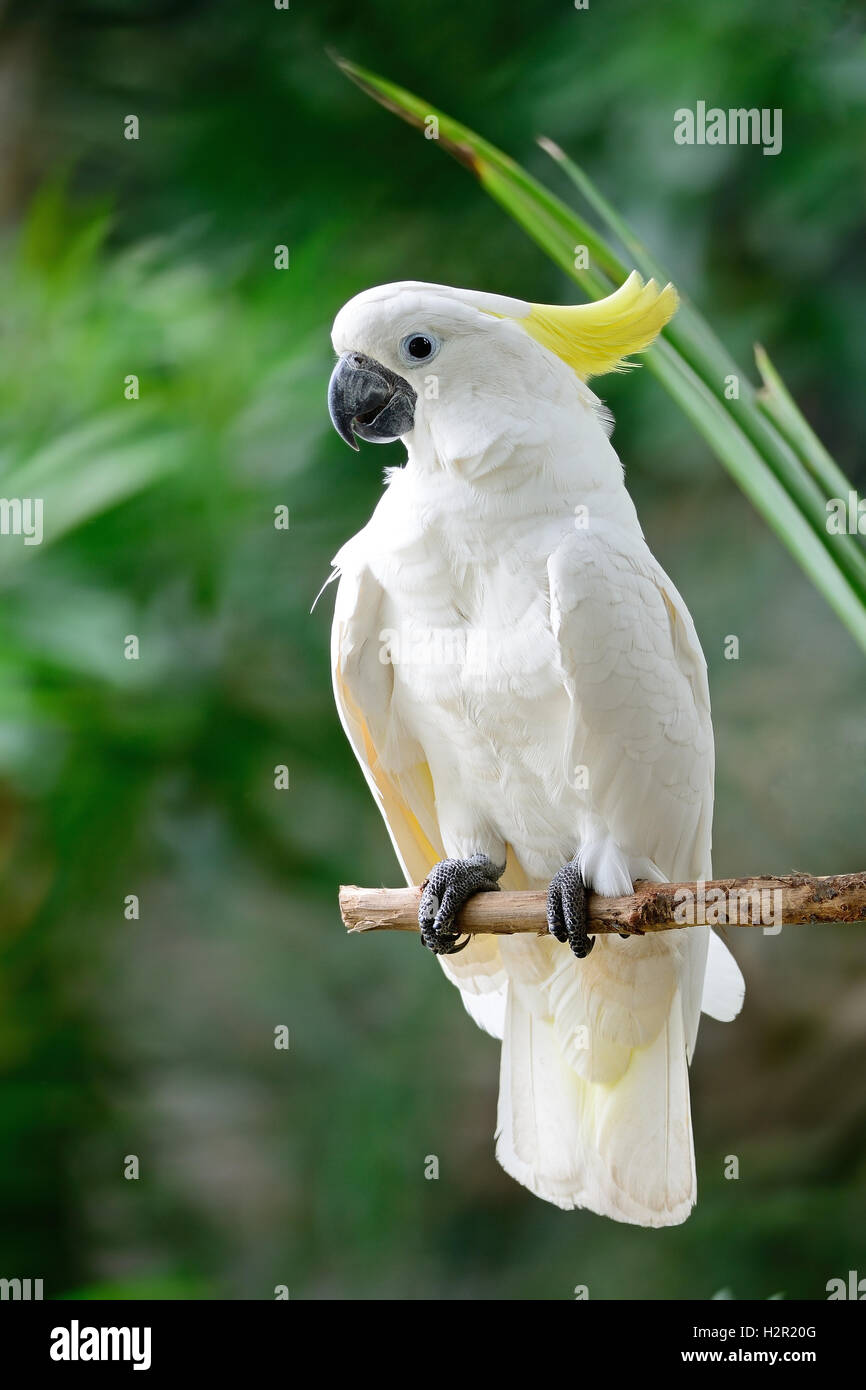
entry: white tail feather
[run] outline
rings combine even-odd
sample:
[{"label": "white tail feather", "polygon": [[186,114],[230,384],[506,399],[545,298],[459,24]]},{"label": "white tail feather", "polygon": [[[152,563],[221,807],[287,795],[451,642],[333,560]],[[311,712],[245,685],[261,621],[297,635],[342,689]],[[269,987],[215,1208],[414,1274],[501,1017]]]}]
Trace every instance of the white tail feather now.
[{"label": "white tail feather", "polygon": [[702,1011],[718,1021],[731,1022],[741,1011],[745,993],[745,980],[731,952],[716,934],[709,931],[709,946],[701,1007]]},{"label": "white tail feather", "polygon": [[677,990],[667,1020],[649,1046],[634,1049],[624,1075],[613,1085],[583,1081],[563,1059],[552,1022],[530,1014],[512,984],[508,991],[501,1067],[496,1156],[506,1171],[538,1196],[565,1209],[582,1207],[617,1220],[656,1227],[678,1224],[686,1219],[696,1199],[696,1186],[682,1000]]}]

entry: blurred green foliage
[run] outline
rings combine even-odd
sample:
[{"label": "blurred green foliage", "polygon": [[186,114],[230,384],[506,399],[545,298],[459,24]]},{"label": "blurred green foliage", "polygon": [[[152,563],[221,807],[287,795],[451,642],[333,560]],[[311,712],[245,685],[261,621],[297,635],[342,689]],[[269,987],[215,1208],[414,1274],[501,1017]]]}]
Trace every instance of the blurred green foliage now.
[{"label": "blurred green foliage", "polygon": [[[534,7],[516,4],[256,6],[102,3],[9,5],[0,18],[0,94],[14,101],[0,191],[7,218],[0,272],[0,465],[3,494],[45,497],[46,543],[0,540],[0,1202],[0,1275],[45,1278],[46,1295],[269,1298],[284,1283],[294,1298],[568,1298],[580,1282],[596,1297],[823,1296],[826,1280],[864,1264],[864,954],[857,928],[736,935],[751,993],[736,1026],[705,1024],[693,1073],[700,1204],[686,1227],[656,1234],[546,1207],[509,1181],[493,1161],[497,1047],[475,1029],[434,963],[409,939],[344,939],[335,906],[338,882],[398,883],[392,851],[331,708],[327,653],[330,594],[309,611],[337,546],[370,515],[387,451],[351,454],[329,430],[324,402],[332,315],[352,292],[385,279],[425,278],[553,301],[569,286],[463,175],[348,85],[325,56],[329,45],[429,96],[539,171],[538,132],[569,148],[673,271],[739,358],[761,338],[823,440],[863,487],[865,267],[862,261],[866,46],[856,6],[782,0],[759,11],[745,0]],[[852,642],[646,372],[602,383],[618,419],[616,440],[652,546],[689,601],[710,662],[719,763],[715,866],[719,873],[863,868],[864,671]],[[696,101],[783,108],[784,152],[774,160],[751,148],[685,149],[672,144],[673,110]],[[740,636],[740,661],[722,660],[726,634]],[[141,660],[123,660],[126,634],[140,636]],[[122,139],[127,113],[140,115],[140,140]],[[440,1181],[423,1180],[425,1155],[440,1157]],[[290,767],[291,790],[274,791],[275,765]],[[291,1028],[290,1052],[273,1049],[276,1025]],[[123,919],[127,894],[140,895],[141,920]],[[141,1159],[139,1181],[123,1180],[126,1154]],[[290,246],[290,270],[273,269],[277,243]],[[722,1178],[727,1154],[740,1156],[739,1181]],[[278,505],[291,508],[290,531],[273,528]],[[123,399],[128,374],[140,377],[140,400]]]}]

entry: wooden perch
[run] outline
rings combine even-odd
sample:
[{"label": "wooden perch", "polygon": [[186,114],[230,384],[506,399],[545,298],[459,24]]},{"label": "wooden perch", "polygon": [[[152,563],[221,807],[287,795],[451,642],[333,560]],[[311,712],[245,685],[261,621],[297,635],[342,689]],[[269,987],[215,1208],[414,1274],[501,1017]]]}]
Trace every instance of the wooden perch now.
[{"label": "wooden perch", "polygon": [[[637,934],[685,927],[699,923],[759,926],[772,930],[786,924],[848,923],[866,920],[866,873],[819,877],[797,874],[780,877],[745,878],[681,884],[640,882],[631,896],[610,898],[589,895],[589,932]],[[505,892],[482,892],[469,900],[457,920],[460,931],[469,934],[511,934],[519,932],[546,933],[546,893],[538,891]],[[350,932],[386,930],[417,932],[420,888],[372,889],[344,885],[340,890],[340,909],[343,922]]]}]

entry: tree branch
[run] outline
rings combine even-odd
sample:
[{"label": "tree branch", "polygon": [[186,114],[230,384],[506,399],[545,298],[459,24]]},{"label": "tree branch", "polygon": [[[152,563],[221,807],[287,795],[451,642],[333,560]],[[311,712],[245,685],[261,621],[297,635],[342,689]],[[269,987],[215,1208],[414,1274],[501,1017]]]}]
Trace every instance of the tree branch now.
[{"label": "tree branch", "polygon": [[[680,928],[700,923],[774,927],[793,924],[848,923],[866,920],[866,872],[818,878],[799,874],[778,877],[746,878],[681,884],[640,882],[630,897],[605,898],[591,893],[589,903],[589,932],[638,934]],[[511,934],[519,932],[546,933],[546,893],[538,891],[504,892],[480,893],[469,900],[457,920],[460,931],[470,934]],[[369,889],[343,885],[339,897],[342,920],[351,933],[380,930],[418,931],[419,888]]]}]

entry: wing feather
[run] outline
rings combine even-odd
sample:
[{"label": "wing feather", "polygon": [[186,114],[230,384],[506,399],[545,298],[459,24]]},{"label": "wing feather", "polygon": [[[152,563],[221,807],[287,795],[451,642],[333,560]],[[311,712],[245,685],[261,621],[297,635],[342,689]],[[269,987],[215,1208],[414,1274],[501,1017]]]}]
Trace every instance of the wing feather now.
[{"label": "wing feather", "polygon": [[[439,831],[432,774],[419,746],[401,730],[396,730],[392,706],[393,666],[380,659],[383,591],[368,566],[353,567],[343,551],[332,631],[332,668],[335,699],[342,724],[384,820],[408,885],[420,885],[436,862],[446,857]],[[507,979],[495,936],[476,936],[459,955],[439,959],[448,978],[459,987],[465,1007],[477,1024],[496,1037],[502,1037]],[[503,886],[523,886],[513,862],[503,879]]]},{"label": "wing feather", "polygon": [[[587,531],[575,531],[556,549],[548,565],[552,627],[558,643],[564,679],[573,707],[567,765],[592,768],[592,800],[617,844],[643,865],[639,876],[675,880],[710,877],[714,757],[706,665],[691,617],[677,590],[644,543],[608,524],[595,522]],[[661,1021],[652,1010],[648,1015],[644,993],[647,968],[658,976],[656,989],[648,993],[667,1010],[679,979],[688,1055],[692,1054],[698,1026],[708,946],[708,929],[694,928],[684,942],[664,942],[661,957],[650,964],[645,943],[616,957],[616,970],[635,971],[633,996],[627,979],[614,984],[600,958],[595,970],[584,970],[582,981],[588,1018],[603,1021],[608,1040],[645,1044]]]}]

